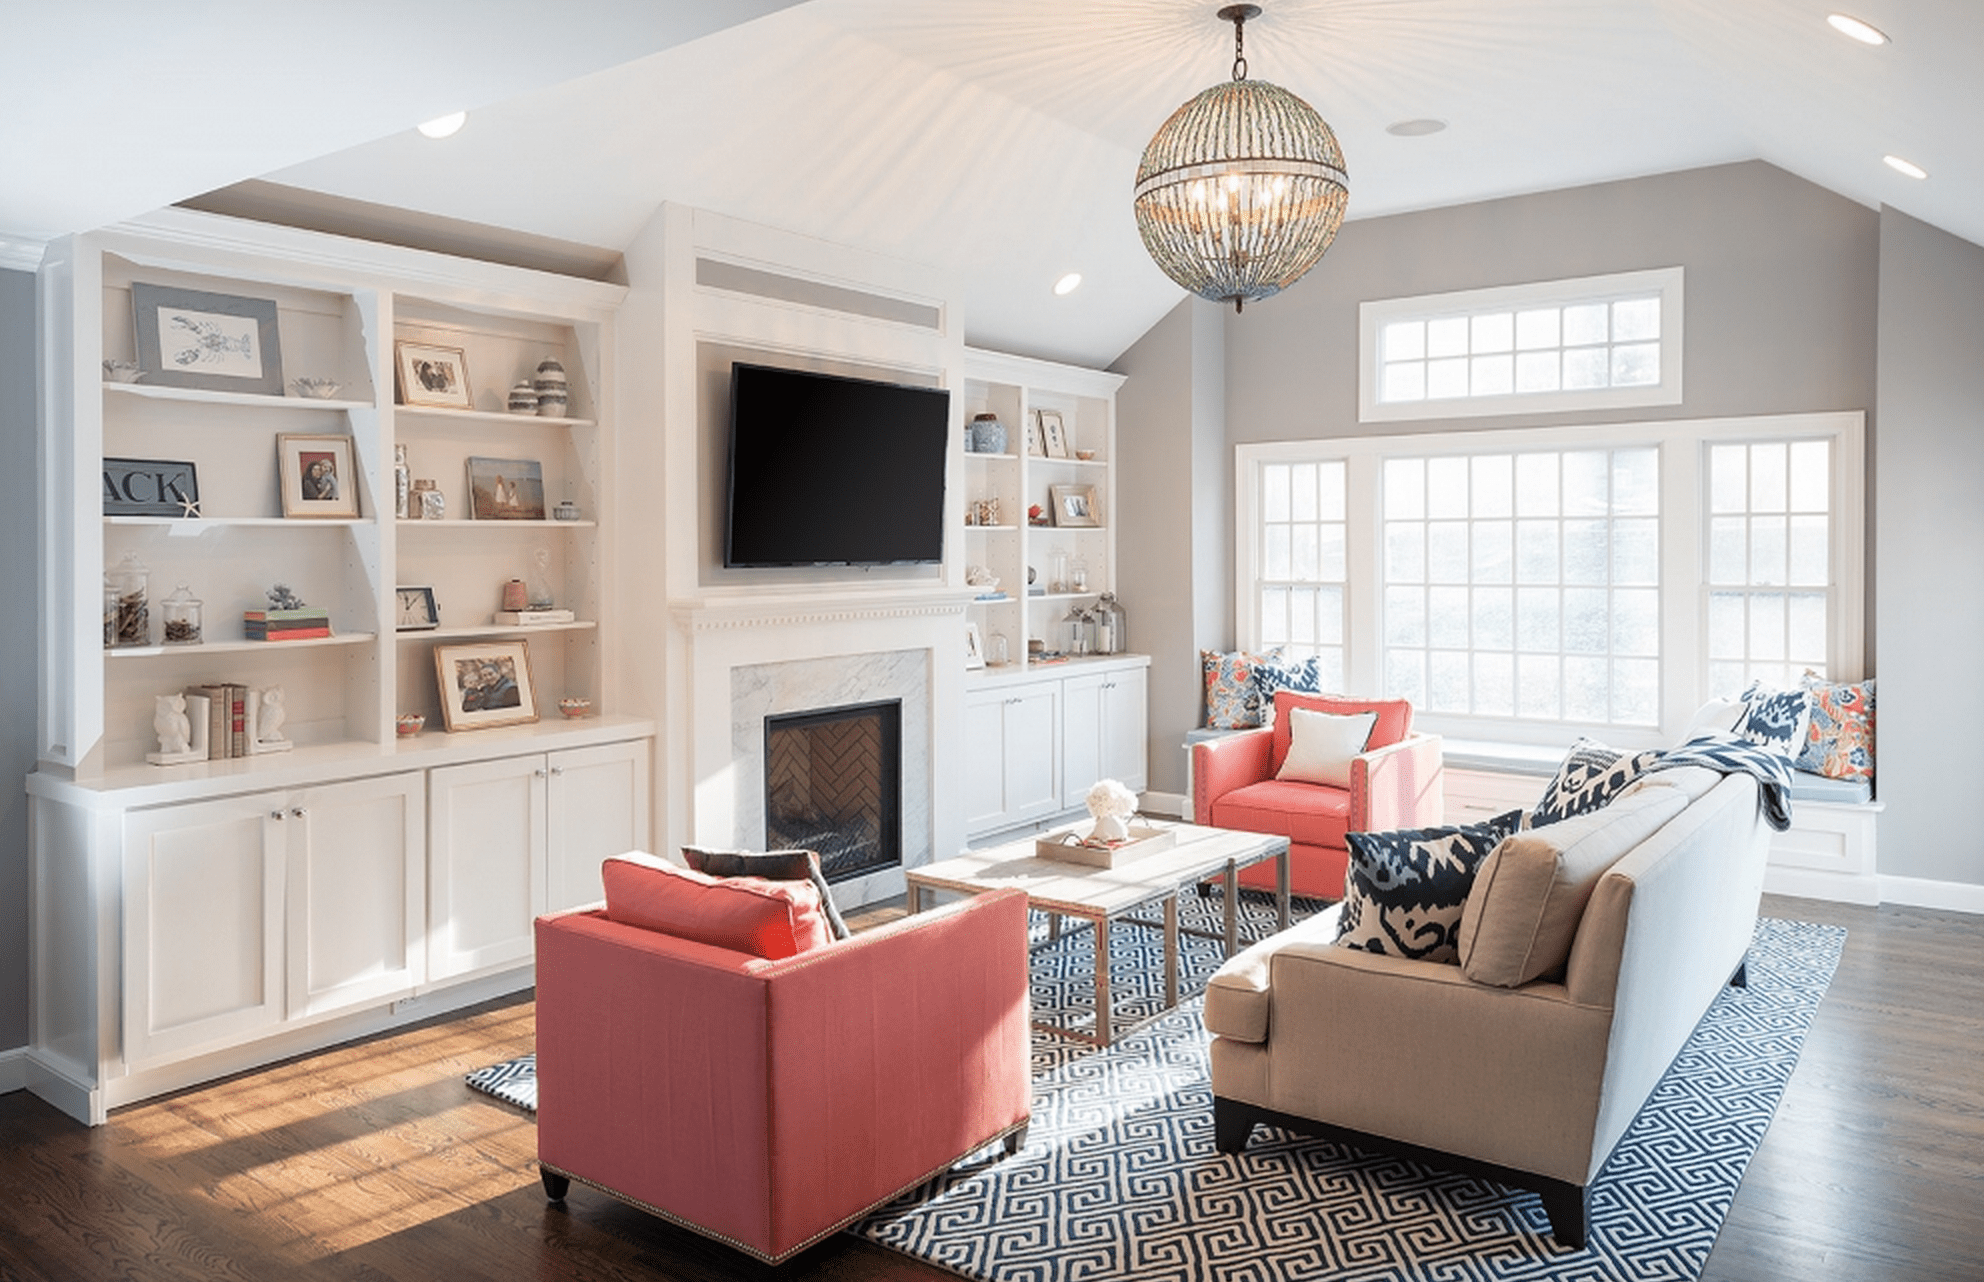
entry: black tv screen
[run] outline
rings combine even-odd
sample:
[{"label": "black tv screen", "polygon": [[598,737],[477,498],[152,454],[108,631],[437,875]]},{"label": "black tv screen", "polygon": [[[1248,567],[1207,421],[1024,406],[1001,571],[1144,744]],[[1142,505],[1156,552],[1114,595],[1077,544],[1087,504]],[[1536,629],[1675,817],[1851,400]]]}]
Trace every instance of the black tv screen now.
[{"label": "black tv screen", "polygon": [[948,391],[738,363],[732,364],[728,507],[724,561],[727,567],[936,563],[942,560],[945,471],[950,419]]}]

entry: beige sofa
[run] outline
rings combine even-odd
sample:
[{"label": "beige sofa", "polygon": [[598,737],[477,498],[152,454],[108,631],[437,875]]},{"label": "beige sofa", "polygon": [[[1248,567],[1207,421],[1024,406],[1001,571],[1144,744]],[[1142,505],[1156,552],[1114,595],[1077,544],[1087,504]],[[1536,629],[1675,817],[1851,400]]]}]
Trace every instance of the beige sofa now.
[{"label": "beige sofa", "polygon": [[1218,1148],[1239,1154],[1257,1121],[1406,1156],[1539,1192],[1559,1243],[1584,1245],[1588,1186],[1723,984],[1744,984],[1743,964],[1756,919],[1769,839],[1753,778],[1690,767],[1648,775],[1605,809],[1513,837],[1483,864],[1459,928],[1461,964],[1427,963],[1335,946],[1336,908],[1238,953],[1210,981],[1206,1002]]}]

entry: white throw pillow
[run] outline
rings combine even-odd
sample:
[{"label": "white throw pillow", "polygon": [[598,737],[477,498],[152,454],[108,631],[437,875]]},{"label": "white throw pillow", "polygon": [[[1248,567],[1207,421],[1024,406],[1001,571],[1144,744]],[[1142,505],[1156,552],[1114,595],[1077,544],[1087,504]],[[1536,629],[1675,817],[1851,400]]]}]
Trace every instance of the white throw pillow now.
[{"label": "white throw pillow", "polygon": [[1377,713],[1336,714],[1301,708],[1290,709],[1290,746],[1283,764],[1277,774],[1277,779],[1349,788],[1352,758],[1363,752],[1377,719]]},{"label": "white throw pillow", "polygon": [[1697,711],[1679,740],[1684,743],[1703,734],[1734,734],[1738,723],[1747,716],[1747,707],[1741,698],[1712,698]]}]

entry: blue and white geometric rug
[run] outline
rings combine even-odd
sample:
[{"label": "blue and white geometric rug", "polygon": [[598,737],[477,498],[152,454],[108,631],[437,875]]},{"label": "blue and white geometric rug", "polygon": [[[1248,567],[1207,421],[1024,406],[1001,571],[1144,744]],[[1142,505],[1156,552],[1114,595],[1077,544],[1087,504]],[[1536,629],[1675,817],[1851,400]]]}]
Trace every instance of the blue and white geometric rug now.
[{"label": "blue and white geometric rug", "polygon": [[[957,1274],[1000,1282],[1123,1279],[1343,1279],[1417,1281],[1524,1279],[1637,1282],[1698,1278],[1750,1158],[1767,1128],[1840,957],[1844,930],[1766,919],[1757,928],[1746,989],[1724,989],[1592,1185],[1589,1246],[1572,1252],[1556,1245],[1537,1197],[1417,1164],[1260,1128],[1245,1155],[1221,1156],[1213,1147],[1206,1035],[1197,998],[1100,1051],[1036,1036],[1034,1114],[1025,1147],[1012,1159],[993,1146],[849,1230]],[[1043,969],[1073,980],[1083,968],[1045,955],[1081,949],[1085,930],[1035,954],[1036,998]]]},{"label": "blue and white geometric rug", "polygon": [[535,1055],[531,1054],[520,1058],[477,1070],[466,1075],[466,1085],[533,1113],[537,1110],[537,1086],[535,1068]]}]

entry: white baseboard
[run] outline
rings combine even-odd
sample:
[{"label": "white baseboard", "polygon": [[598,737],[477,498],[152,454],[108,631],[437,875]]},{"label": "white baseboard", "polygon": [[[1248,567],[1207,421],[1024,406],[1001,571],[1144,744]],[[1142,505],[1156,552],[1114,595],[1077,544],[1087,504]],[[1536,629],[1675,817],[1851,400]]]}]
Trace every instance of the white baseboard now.
[{"label": "white baseboard", "polygon": [[1878,879],[1881,903],[1984,915],[1984,885],[1887,875],[1881,875]]},{"label": "white baseboard", "polygon": [[0,1095],[24,1089],[26,1085],[27,1051],[25,1047],[0,1052]]},{"label": "white baseboard", "polygon": [[1183,794],[1149,791],[1141,795],[1139,809],[1146,814],[1159,815],[1189,820],[1192,814],[1190,798]]},{"label": "white baseboard", "polygon": [[1882,898],[1880,879],[1871,875],[1859,875],[1772,865],[1766,869],[1764,884],[1765,893],[1870,906],[1878,904]]}]

